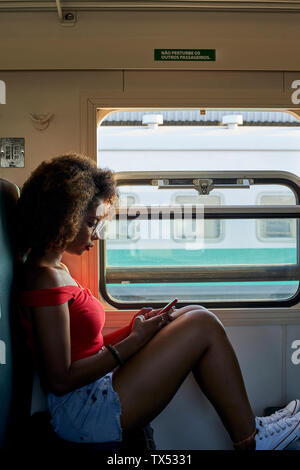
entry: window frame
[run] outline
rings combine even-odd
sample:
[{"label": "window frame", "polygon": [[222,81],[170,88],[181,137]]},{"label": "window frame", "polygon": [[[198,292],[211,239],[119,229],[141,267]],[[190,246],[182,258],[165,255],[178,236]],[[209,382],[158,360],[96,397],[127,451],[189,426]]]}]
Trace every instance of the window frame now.
[{"label": "window frame", "polygon": [[[145,181],[152,180],[158,178],[168,178],[171,180],[176,177],[186,177],[195,178],[195,173],[197,173],[197,177],[205,178],[212,177],[217,180],[221,178],[225,180],[229,178],[241,178],[241,172],[244,178],[252,179],[254,184],[259,184],[269,185],[280,184],[289,187],[294,192],[297,204],[292,206],[221,206],[217,208],[216,206],[207,206],[205,213],[207,218],[241,219],[250,218],[258,219],[261,218],[300,218],[300,178],[291,173],[283,171],[240,171],[185,172],[177,172],[121,172],[115,174],[117,183],[122,185],[137,184],[145,184]],[[298,303],[300,298],[300,279],[293,279],[300,264],[299,241],[299,236],[296,237],[297,249],[297,263],[291,267],[278,268],[278,280],[284,276],[289,276],[284,280],[295,280],[299,281],[298,289],[294,295],[286,300],[246,301],[231,301],[205,302],[200,299],[201,304],[208,308],[252,308],[289,307]],[[107,271],[106,265],[105,240],[100,240],[100,281],[99,286],[102,297],[111,305],[119,309],[138,309],[143,306],[143,302],[121,302],[111,296],[108,292],[106,287]],[[247,281],[247,271],[255,273],[255,270],[246,267],[246,271],[241,269],[242,278],[239,271],[239,281],[244,277]],[[159,308],[165,304],[155,301],[150,302],[155,308]],[[186,305],[190,303],[189,301],[178,302],[178,307]],[[229,279],[223,278],[223,282],[231,282],[229,271]],[[264,276],[260,279],[255,278],[252,282],[263,280]],[[185,271],[181,266],[181,271],[192,272],[189,268]],[[297,232],[299,235],[299,220],[297,226]],[[224,270],[219,270],[224,277]],[[247,213],[247,217],[245,217],[245,209]],[[137,282],[132,278],[133,283]],[[150,269],[155,274],[155,270]],[[206,282],[210,282],[209,277]],[[216,277],[213,282],[217,282]],[[216,267],[213,268],[216,273]],[[274,274],[271,279],[274,280]],[[116,270],[110,269],[111,272]]]}]

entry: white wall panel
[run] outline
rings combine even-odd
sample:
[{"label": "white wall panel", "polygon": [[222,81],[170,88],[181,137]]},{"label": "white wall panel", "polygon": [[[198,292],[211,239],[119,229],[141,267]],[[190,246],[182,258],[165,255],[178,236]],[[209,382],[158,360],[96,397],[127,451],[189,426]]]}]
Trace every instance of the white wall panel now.
[{"label": "white wall panel", "polygon": [[[158,449],[200,449],[204,450],[219,449],[232,449],[231,441],[214,409],[198,388],[194,379],[190,374],[168,406],[152,423],[154,430],[154,436]],[[251,327],[232,326],[225,328],[238,358],[244,379],[249,399],[253,410],[256,415],[262,415],[264,407],[282,405],[282,331],[280,326],[269,327],[265,326]]]}]

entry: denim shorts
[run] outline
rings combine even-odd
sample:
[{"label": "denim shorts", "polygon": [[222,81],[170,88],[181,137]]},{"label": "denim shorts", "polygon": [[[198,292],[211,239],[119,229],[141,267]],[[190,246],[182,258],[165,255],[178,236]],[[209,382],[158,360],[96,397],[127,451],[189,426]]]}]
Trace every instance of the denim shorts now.
[{"label": "denim shorts", "polygon": [[111,372],[92,383],[77,389],[62,396],[57,396],[50,392],[47,397],[49,410],[51,417],[51,423],[54,430],[59,437],[65,440],[75,442],[117,442],[122,440],[122,431],[120,422],[121,406],[118,394],[113,390],[112,379],[113,372]]}]

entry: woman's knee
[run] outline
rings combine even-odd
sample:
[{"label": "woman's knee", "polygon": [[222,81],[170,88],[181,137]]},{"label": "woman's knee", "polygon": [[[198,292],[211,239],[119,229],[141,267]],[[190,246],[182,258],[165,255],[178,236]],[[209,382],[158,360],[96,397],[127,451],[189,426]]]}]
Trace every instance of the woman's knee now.
[{"label": "woman's knee", "polygon": [[186,312],[184,315],[187,319],[189,321],[196,327],[206,328],[205,329],[223,333],[225,332],[224,327],[222,323],[218,317],[212,312],[205,308],[201,306],[191,306],[193,307],[197,307],[199,308],[194,308]]}]

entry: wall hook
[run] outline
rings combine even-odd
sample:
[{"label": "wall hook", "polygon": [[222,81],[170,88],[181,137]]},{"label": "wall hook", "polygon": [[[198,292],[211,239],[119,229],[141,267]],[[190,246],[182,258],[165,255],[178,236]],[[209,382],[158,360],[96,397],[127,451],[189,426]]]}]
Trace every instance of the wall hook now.
[{"label": "wall hook", "polygon": [[30,114],[34,127],[38,130],[44,130],[47,128],[48,128],[50,122],[54,116],[55,115],[50,113],[44,114],[39,114],[32,113]]}]

